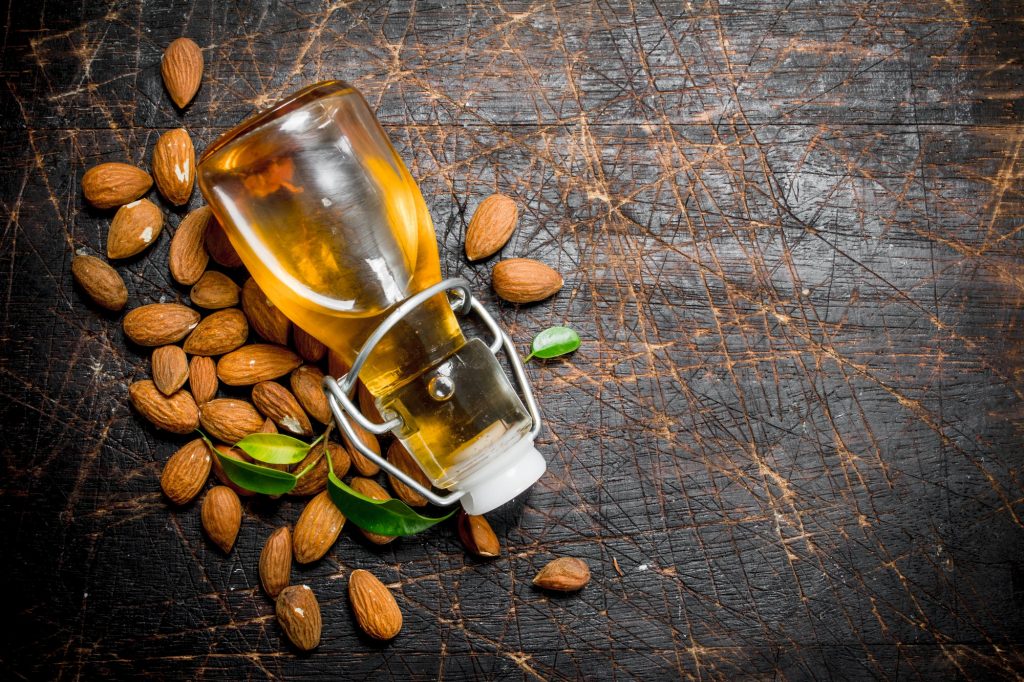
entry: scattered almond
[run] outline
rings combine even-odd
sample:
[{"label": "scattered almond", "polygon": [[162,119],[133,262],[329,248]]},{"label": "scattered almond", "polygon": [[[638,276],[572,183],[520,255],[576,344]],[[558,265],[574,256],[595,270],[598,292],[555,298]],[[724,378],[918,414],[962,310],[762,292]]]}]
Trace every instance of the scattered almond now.
[{"label": "scattered almond", "polygon": [[85,255],[75,256],[71,263],[72,275],[75,281],[96,304],[108,310],[118,311],[124,308],[127,302],[128,294],[126,286],[120,274],[104,261],[93,256]]},{"label": "scattered almond", "polygon": [[161,72],[164,83],[172,99],[178,108],[184,108],[192,99],[200,87],[203,73],[203,57],[202,52],[198,45],[190,39],[182,37],[174,41],[165,49],[161,62]]},{"label": "scattered almond", "polygon": [[165,495],[174,504],[183,506],[195,498],[207,481],[211,467],[211,455],[208,445],[201,437],[188,443],[175,452],[167,461],[162,472],[160,484]]},{"label": "scattered almond", "polygon": [[550,590],[565,592],[570,592],[582,589],[590,581],[590,573],[588,565],[580,559],[572,557],[563,557],[551,561],[540,570],[533,580],[533,585]]},{"label": "scattered almond", "polygon": [[326,353],[326,346],[320,341],[301,328],[296,325],[293,328],[293,339],[294,345],[299,355],[308,362],[318,362],[323,358]]},{"label": "scattered almond", "polygon": [[151,380],[142,380],[129,385],[129,399],[141,415],[158,428],[174,433],[187,434],[195,430],[199,423],[199,410],[191,395],[186,391],[179,391],[170,396],[163,395]]},{"label": "scattered almond", "polygon": [[518,218],[518,209],[516,203],[510,198],[501,194],[493,194],[482,201],[476,209],[467,229],[465,244],[466,255],[470,261],[485,258],[497,252],[507,243],[515,228]]},{"label": "scattered almond", "polygon": [[251,404],[242,400],[227,398],[221,398],[205,402],[200,408],[200,422],[209,435],[227,444],[233,444],[250,434],[260,432],[263,425],[263,418]]},{"label": "scattered almond", "polygon": [[307,585],[285,587],[277,598],[275,606],[278,622],[288,638],[299,650],[308,651],[318,646],[321,636],[322,624],[320,608],[313,592]]},{"label": "scattered almond", "polygon": [[326,446],[321,442],[314,446],[303,460],[293,466],[292,471],[296,474],[305,470],[310,464],[315,463],[298,481],[296,485],[288,494],[295,496],[308,496],[318,493],[326,488],[328,479],[329,469],[326,457],[321,455],[326,447],[335,475],[340,478],[346,474],[351,466],[351,462],[348,452],[340,444],[333,442],[328,442]]},{"label": "scattered almond", "polygon": [[460,539],[467,550],[474,555],[487,558],[499,556],[500,552],[500,545],[498,539],[490,525],[483,516],[469,515],[460,510],[458,517],[458,531]]},{"label": "scattered almond", "polygon": [[127,313],[122,323],[125,334],[134,343],[144,346],[160,346],[178,342],[199,324],[200,317],[199,313],[183,305],[174,303],[155,303],[136,308]]},{"label": "scattered almond", "polygon": [[228,308],[211,313],[199,323],[184,342],[184,351],[190,354],[210,356],[228,353],[242,346],[248,337],[248,324],[244,314],[239,308]]},{"label": "scattered almond", "polygon": [[166,345],[154,349],[151,358],[152,377],[155,385],[163,394],[169,396],[182,387],[188,378],[189,365],[187,356],[181,348],[175,345]]},{"label": "scattered almond", "polygon": [[499,262],[492,271],[492,285],[495,291],[501,298],[514,303],[527,303],[539,301],[548,298],[560,290],[564,283],[561,275],[545,264],[535,260],[523,258],[517,258]]},{"label": "scattered almond", "polygon": [[302,565],[322,558],[334,544],[345,522],[345,517],[336,507],[325,490],[310,499],[300,516],[293,533],[293,552],[296,561]]},{"label": "scattered almond", "polygon": [[[358,451],[343,433],[344,442],[352,460],[353,465],[362,476],[374,476],[380,471],[380,467],[374,462]],[[353,420],[350,422],[353,429],[359,437],[360,441],[378,455],[380,454],[380,447],[379,442],[376,436],[363,428]]]},{"label": "scattered almond", "polygon": [[192,192],[196,170],[194,146],[186,129],[180,128],[165,132],[158,140],[153,151],[152,168],[157,187],[163,196],[174,205],[179,206],[187,204]]},{"label": "scattered almond", "polygon": [[290,377],[290,384],[293,393],[305,411],[314,419],[323,424],[331,423],[332,415],[327,399],[322,387],[324,375],[317,367],[310,365],[303,365],[293,371]]},{"label": "scattered almond", "polygon": [[289,373],[301,364],[301,359],[288,349],[282,346],[266,344],[250,344],[234,350],[220,359],[217,366],[218,377],[226,384],[232,386],[252,385],[263,381],[275,379]]},{"label": "scattered almond", "polygon": [[402,613],[393,595],[372,573],[358,568],[350,576],[348,587],[349,600],[358,624],[365,633],[378,640],[390,640],[398,634],[403,624]]},{"label": "scattered almond", "polygon": [[279,383],[271,381],[263,381],[254,386],[252,392],[252,400],[257,409],[286,432],[298,436],[310,436],[313,432],[309,419],[292,393]]},{"label": "scattered almond", "polygon": [[288,319],[266,296],[253,278],[249,278],[243,286],[241,296],[242,306],[255,332],[271,343],[285,345],[288,341],[288,336],[291,323]]},{"label": "scattered almond", "polygon": [[216,397],[218,385],[215,362],[211,358],[204,356],[195,356],[190,360],[189,375],[189,384],[194,399],[199,406]]},{"label": "scattered almond", "polygon": [[240,267],[243,263],[219,222],[214,218],[209,222],[206,232],[206,248],[211,258],[218,264],[224,267],[231,268]]},{"label": "scattered almond", "polygon": [[357,391],[360,410],[369,421],[376,424],[383,424],[385,421],[381,415],[377,406],[375,399],[363,383],[359,380]]},{"label": "scattered almond", "polygon": [[272,597],[277,597],[284,588],[289,585],[292,554],[292,545],[291,532],[289,526],[282,526],[269,536],[262,550],[259,561],[259,572],[262,585],[267,594]]},{"label": "scattered almond", "polygon": [[154,242],[163,228],[163,215],[160,209],[147,199],[140,199],[120,207],[112,220],[107,236],[107,254],[109,259],[124,259],[135,255],[144,250]]},{"label": "scattered almond", "polygon": [[[349,481],[349,486],[354,490],[362,494],[375,500],[385,500],[392,499],[390,494],[374,480],[368,478],[358,477],[354,477]],[[387,544],[397,537],[378,534],[359,528],[360,532],[369,540],[375,544],[380,545]]]},{"label": "scattered almond", "polygon": [[[388,449],[387,458],[388,462],[406,474],[410,476],[426,488],[430,490],[431,485],[430,481],[412,456],[400,441],[396,439]],[[388,479],[396,496],[411,507],[422,507],[427,505],[428,501],[425,497],[388,472]]]},{"label": "scattered almond", "polygon": [[226,275],[217,271],[205,271],[189,292],[192,304],[202,308],[214,310],[231,307],[238,304],[240,288]]},{"label": "scattered almond", "polygon": [[269,433],[273,434],[279,432],[275,423],[270,419],[268,418],[264,420],[264,423],[260,431],[262,433]]},{"label": "scattered almond", "polygon": [[232,489],[226,486],[216,486],[208,491],[204,498],[201,510],[201,519],[203,527],[210,539],[226,553],[231,551],[240,528],[242,513],[239,497]]},{"label": "scattered almond", "polygon": [[192,211],[182,219],[170,243],[169,258],[169,268],[173,278],[179,283],[185,285],[193,285],[202,277],[209,261],[209,256],[204,245],[206,229],[212,215],[210,206],[204,206]]},{"label": "scattered almond", "polygon": [[[227,475],[219,458],[215,455],[212,459],[212,468],[215,475],[222,484],[234,490],[237,495],[244,497],[253,496],[255,493],[235,484]],[[215,444],[215,448],[220,455],[237,461],[250,462],[254,461],[248,455],[238,448],[222,444]]]},{"label": "scattered almond", "polygon": [[112,162],[100,164],[89,169],[82,177],[82,189],[86,199],[94,206],[101,209],[108,209],[130,203],[143,196],[153,184],[153,180],[149,173],[144,170],[128,164]]},{"label": "scattered almond", "polygon": [[339,379],[346,374],[347,374],[350,368],[347,362],[335,351],[328,349],[328,374],[335,379]]}]

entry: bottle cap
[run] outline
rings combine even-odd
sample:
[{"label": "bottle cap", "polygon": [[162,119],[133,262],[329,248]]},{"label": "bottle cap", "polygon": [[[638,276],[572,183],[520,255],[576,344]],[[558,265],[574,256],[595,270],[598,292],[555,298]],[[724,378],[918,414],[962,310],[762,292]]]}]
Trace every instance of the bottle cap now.
[{"label": "bottle cap", "polygon": [[457,487],[467,493],[459,500],[466,512],[471,515],[481,515],[503,505],[528,488],[539,479],[546,469],[546,462],[541,454],[534,446],[532,438],[523,438],[503,453],[495,457],[495,461],[470,477]]}]

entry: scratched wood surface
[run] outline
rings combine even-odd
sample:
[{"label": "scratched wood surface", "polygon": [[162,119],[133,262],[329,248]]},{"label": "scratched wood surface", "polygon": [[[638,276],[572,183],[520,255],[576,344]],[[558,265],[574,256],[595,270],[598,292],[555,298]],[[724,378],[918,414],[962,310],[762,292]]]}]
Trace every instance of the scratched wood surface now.
[{"label": "scratched wood surface", "polygon": [[[332,679],[1009,679],[1024,673],[1024,400],[1024,234],[1021,9],[1017,3],[812,1],[333,3],[128,1],[113,3],[8,3],[3,45],[0,288],[3,292],[0,415],[4,431],[0,506],[5,622],[0,669],[3,678]],[[313,655],[298,656],[285,644],[255,575],[259,549],[272,526],[297,519],[297,503],[250,504],[236,550],[226,560],[201,537],[197,507],[171,512],[158,492],[160,466],[181,441],[145,427],[126,407],[126,385],[148,374],[147,355],[125,344],[117,315],[101,314],[70,283],[69,261],[76,250],[102,253],[110,215],[84,206],[79,183],[84,168],[103,161],[147,162],[159,133],[184,124],[201,147],[250,112],[307,83],[342,76],[362,89],[417,179],[436,220],[444,273],[467,277],[520,344],[551,323],[572,325],[586,341],[573,359],[529,368],[547,420],[540,443],[550,471],[526,498],[491,515],[505,552],[491,563],[466,558],[448,526],[376,550],[346,531],[327,559],[292,574],[319,593],[325,620],[323,643]],[[566,288],[550,302],[522,308],[497,303],[488,285],[490,265],[465,263],[460,244],[478,199],[498,189],[522,205],[521,227],[501,255],[539,258],[565,273]],[[406,619],[402,635],[382,647],[357,634],[343,593],[349,572],[369,567],[394,587]],[[161,49],[181,34],[203,45],[207,72],[197,98],[183,115],[175,111],[158,78]],[[166,272],[167,242],[183,212],[165,207],[170,225],[148,256],[119,264],[135,304],[185,297]],[[529,587],[536,569],[559,554],[586,557],[594,580],[577,596],[551,597]]]}]

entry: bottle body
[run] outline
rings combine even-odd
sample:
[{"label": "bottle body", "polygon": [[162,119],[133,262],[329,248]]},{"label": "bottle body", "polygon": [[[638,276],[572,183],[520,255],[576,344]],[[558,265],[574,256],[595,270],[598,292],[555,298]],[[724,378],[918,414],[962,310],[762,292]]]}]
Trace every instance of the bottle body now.
[{"label": "bottle body", "polygon": [[[311,86],[226,133],[205,152],[199,166],[199,186],[249,271],[274,305],[351,364],[366,339],[400,302],[441,280],[433,225],[418,188],[360,94],[345,83],[334,81]],[[413,310],[382,338],[359,373],[383,413],[399,415],[404,423],[396,433],[436,486],[449,489],[487,465],[488,453],[524,436],[531,420],[491,353],[481,354],[479,341],[467,343],[444,294],[438,294]]]}]

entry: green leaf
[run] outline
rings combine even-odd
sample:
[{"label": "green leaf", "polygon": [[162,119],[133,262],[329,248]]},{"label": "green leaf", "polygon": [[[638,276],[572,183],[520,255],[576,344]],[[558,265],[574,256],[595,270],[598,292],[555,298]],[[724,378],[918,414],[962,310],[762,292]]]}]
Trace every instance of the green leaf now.
[{"label": "green leaf", "polygon": [[293,437],[281,434],[265,433],[256,433],[246,436],[234,445],[239,448],[258,461],[273,464],[293,464],[302,460],[308,453],[312,446]]},{"label": "green leaf", "polygon": [[564,355],[572,352],[579,348],[581,341],[577,333],[568,327],[555,326],[542,331],[535,336],[531,345],[531,351],[524,361],[528,361],[533,357],[548,359]]},{"label": "green leaf", "polygon": [[247,490],[268,495],[280,495],[288,492],[293,489],[297,481],[297,477],[293,474],[238,460],[226,456],[214,449],[227,477],[237,485]]},{"label": "green leaf", "polygon": [[438,518],[420,516],[399,499],[375,500],[359,493],[340,480],[332,471],[328,477],[328,488],[329,494],[336,507],[344,514],[346,518],[360,528],[378,534],[391,536],[412,535],[427,529],[451,517],[457,510]]}]

